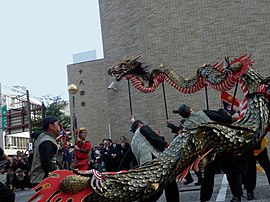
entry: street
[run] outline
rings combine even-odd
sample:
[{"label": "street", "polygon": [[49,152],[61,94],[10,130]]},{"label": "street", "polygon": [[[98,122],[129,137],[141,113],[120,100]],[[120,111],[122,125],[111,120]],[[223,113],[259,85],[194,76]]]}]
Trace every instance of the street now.
[{"label": "street", "polygon": [[[212,198],[209,202],[228,202],[230,201],[232,197],[226,178],[223,174],[217,174],[215,178],[215,183],[214,192]],[[196,182],[196,177],[192,172],[192,174],[194,181],[193,183],[188,185],[184,185],[180,183],[178,183],[179,187],[180,201],[183,202],[199,202],[200,187],[193,184]],[[255,199],[251,201],[254,202],[268,202],[270,199],[270,187],[268,183],[267,179],[264,173],[262,173],[258,172],[257,177],[257,186],[254,193],[255,197]],[[16,193],[16,202],[27,202],[27,201],[34,193],[34,191],[27,189],[27,190],[20,191],[22,190],[18,190],[14,193]],[[159,202],[166,202],[164,193],[158,201]],[[242,201],[248,201],[246,198],[246,193],[244,189],[244,195],[243,193]]]}]

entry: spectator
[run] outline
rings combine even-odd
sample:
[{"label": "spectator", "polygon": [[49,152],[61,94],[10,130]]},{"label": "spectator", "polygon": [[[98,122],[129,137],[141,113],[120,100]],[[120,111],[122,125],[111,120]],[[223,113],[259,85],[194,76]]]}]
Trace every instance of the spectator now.
[{"label": "spectator", "polygon": [[68,141],[64,149],[63,160],[62,164],[64,169],[66,169],[70,170],[71,168],[71,166],[73,158],[73,149],[71,147],[71,143],[69,142]]},{"label": "spectator", "polygon": [[30,167],[27,159],[27,155],[25,154],[23,155],[22,156],[19,164],[19,168],[25,171],[25,172],[29,172],[30,171]]},{"label": "spectator", "polygon": [[102,156],[101,155],[101,152],[97,145],[95,145],[91,150],[91,159],[94,160],[98,157]]},{"label": "spectator", "polygon": [[26,185],[26,179],[27,181],[26,177],[27,177],[24,171],[20,169],[18,169],[15,173],[16,177],[15,179],[15,183],[16,189],[20,188],[21,190],[25,190],[24,189]]},{"label": "spectator", "polygon": [[91,150],[91,155],[90,164],[90,168],[93,169],[95,168],[95,165],[97,157],[101,157],[102,153],[101,155],[101,151],[97,145],[95,145]]},{"label": "spectator", "polygon": [[1,166],[0,169],[0,183],[5,184],[6,184],[7,180],[7,175],[6,171],[5,166]]},{"label": "spectator", "polygon": [[14,157],[13,157],[12,161],[11,166],[13,169],[13,171],[15,171],[19,169],[20,167],[20,161],[18,157],[16,156]]},{"label": "spectator", "polygon": [[[11,189],[1,182],[0,183],[0,193],[1,201],[6,202],[14,202],[15,200],[15,194]],[[1,147],[0,148],[0,162],[3,161],[9,161],[9,157],[5,154]]]},{"label": "spectator", "polygon": [[23,152],[19,150],[16,152],[16,154],[18,159],[20,159],[23,154]]},{"label": "spectator", "polygon": [[20,168],[23,172],[25,177],[24,176],[25,180],[25,183],[24,181],[25,186],[23,187],[31,187],[30,180],[30,175],[29,177],[30,170],[30,166],[28,162],[28,158],[26,154],[23,154],[21,158],[19,170]]},{"label": "spectator", "polygon": [[121,153],[122,156],[124,156],[127,151],[128,151],[130,146],[129,143],[126,142],[126,140],[125,136],[121,136],[120,139]]},{"label": "spectator", "polygon": [[112,143],[110,147],[110,162],[111,166],[110,171],[118,171],[118,170],[122,156],[121,152],[122,148],[118,143],[117,145],[117,141],[116,139],[112,139]]},{"label": "spectator", "polygon": [[102,160],[102,158],[98,156],[99,157],[96,157],[94,169],[98,170],[100,172],[105,172],[106,171],[105,164]]},{"label": "spectator", "polygon": [[113,171],[111,170],[112,168],[110,159],[111,157],[111,153],[110,148],[111,150],[110,146],[111,144],[109,140],[105,139],[104,141],[103,139],[104,147],[102,152],[103,156],[103,160],[105,164],[106,170],[107,171]]},{"label": "spectator", "polygon": [[102,151],[104,148],[104,143],[103,142],[99,144],[99,148],[101,152],[102,155]]},{"label": "spectator", "polygon": [[6,186],[15,191],[16,189],[16,176],[12,167],[8,167],[7,170],[7,179]]}]

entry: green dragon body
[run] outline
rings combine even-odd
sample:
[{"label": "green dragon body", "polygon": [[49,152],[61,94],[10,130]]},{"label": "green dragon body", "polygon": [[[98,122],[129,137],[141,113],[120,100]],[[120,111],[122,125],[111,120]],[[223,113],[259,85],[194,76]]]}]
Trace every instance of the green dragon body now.
[{"label": "green dragon body", "polygon": [[[218,153],[241,154],[249,150],[263,138],[266,133],[269,123],[270,118],[269,116],[270,106],[269,102],[270,86],[269,78],[265,79],[254,70],[250,57],[242,56],[230,62],[227,59],[224,66],[220,64],[216,64],[212,66],[206,65],[198,70],[196,76],[190,79],[185,79],[179,76],[172,70],[162,67],[150,75],[138,60],[138,57],[123,61],[113,67],[108,69],[108,73],[115,76],[119,81],[123,78],[131,79],[134,86],[143,92],[151,92],[155,90],[159,84],[165,80],[172,84],[173,87],[184,93],[195,93],[206,85],[210,86],[218,90],[228,90],[232,88],[239,79],[247,102],[247,109],[243,117],[233,124],[207,123],[201,124],[191,129],[183,131],[183,136],[177,136],[167,149],[157,158],[144,164],[138,168],[127,171],[121,171],[117,173],[103,173],[93,174],[93,172],[79,173],[75,175],[66,176],[60,183],[60,189],[51,196],[51,202],[60,197],[65,193],[79,193],[87,187],[93,190],[84,196],[83,201],[143,201],[162,189],[178,177],[183,178],[188,170],[192,167],[197,168],[199,161],[208,154]],[[148,86],[144,83],[145,79],[149,81]],[[51,178],[47,178],[49,182]]]}]

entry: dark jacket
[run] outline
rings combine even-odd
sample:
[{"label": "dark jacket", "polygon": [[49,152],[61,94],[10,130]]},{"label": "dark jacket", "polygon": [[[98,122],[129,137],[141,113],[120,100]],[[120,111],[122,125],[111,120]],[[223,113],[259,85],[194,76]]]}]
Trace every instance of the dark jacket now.
[{"label": "dark jacket", "polygon": [[169,123],[168,122],[167,127],[171,129],[171,133],[178,134],[181,129],[182,128],[178,127],[175,125],[171,123]]},{"label": "dark jacket", "polygon": [[140,128],[140,130],[141,134],[149,141],[154,148],[161,152],[163,152],[164,151],[166,146],[166,142],[152,130],[149,126],[145,125]]},{"label": "dark jacket", "polygon": [[[166,142],[152,130],[149,126],[145,125],[143,125],[140,129],[140,133],[147,139],[154,148],[160,152],[162,152],[164,151],[166,146]],[[126,169],[130,166],[129,165],[131,162],[136,160],[135,156],[132,151],[131,146],[124,156],[120,163],[119,170]]]},{"label": "dark jacket", "polygon": [[231,116],[227,114],[227,112],[223,109],[222,108],[217,111],[213,110],[203,110],[204,113],[212,120],[216,122],[225,123],[229,123],[229,124],[233,123],[233,120]]}]

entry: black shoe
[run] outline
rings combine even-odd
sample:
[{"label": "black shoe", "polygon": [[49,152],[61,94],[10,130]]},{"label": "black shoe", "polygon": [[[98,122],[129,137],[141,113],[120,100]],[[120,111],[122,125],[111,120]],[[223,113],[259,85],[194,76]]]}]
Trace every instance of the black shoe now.
[{"label": "black shoe", "polygon": [[240,200],[239,198],[234,196],[231,200],[230,202],[241,202],[241,198]]},{"label": "black shoe", "polygon": [[253,200],[254,199],[254,195],[253,192],[247,192],[247,200]]},{"label": "black shoe", "polygon": [[193,180],[186,181],[182,184],[187,185],[193,182],[195,180],[191,179]]}]

